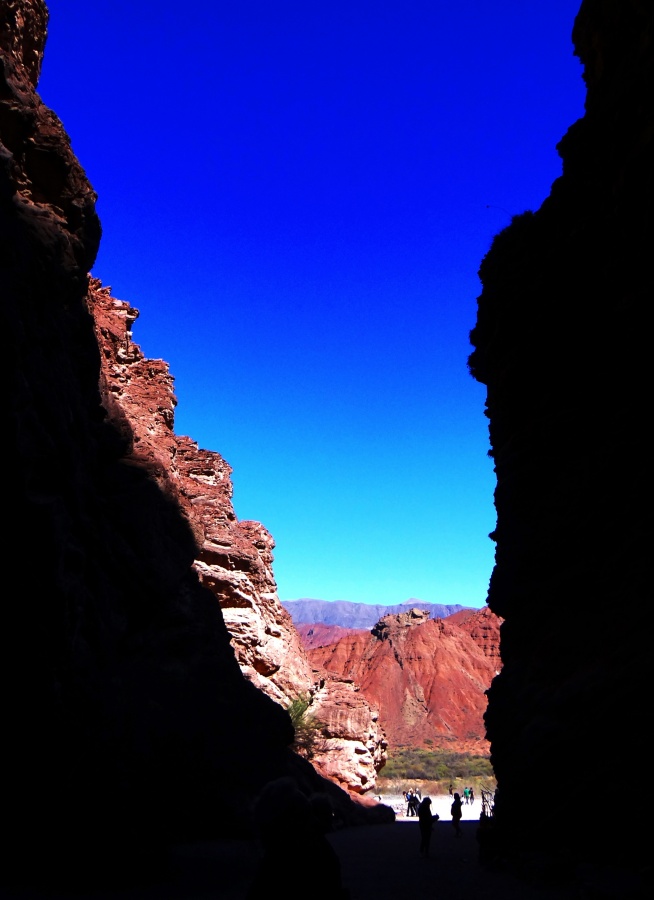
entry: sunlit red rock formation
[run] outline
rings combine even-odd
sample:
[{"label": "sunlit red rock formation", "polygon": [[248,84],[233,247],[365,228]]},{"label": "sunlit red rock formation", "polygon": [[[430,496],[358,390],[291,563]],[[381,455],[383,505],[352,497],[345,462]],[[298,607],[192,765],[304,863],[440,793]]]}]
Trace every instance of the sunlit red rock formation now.
[{"label": "sunlit red rock formation", "polygon": [[[455,614],[447,619],[447,624],[457,625],[470,636],[486,657],[492,660],[498,670],[501,666],[500,649],[500,632],[501,620],[486,606],[479,610],[470,612],[466,614],[462,613]],[[462,618],[457,619],[458,615]]]},{"label": "sunlit red rock formation", "polygon": [[429,613],[416,609],[411,612],[383,617],[371,632],[358,632],[341,639],[334,644],[309,650],[310,661],[359,685],[363,694],[377,709],[391,749],[401,746],[420,746],[431,740],[431,747],[441,747],[460,752],[488,753],[483,717],[486,707],[485,693],[498,669],[497,651],[499,619],[487,610],[480,610],[470,616],[461,627],[442,619],[429,619]]},{"label": "sunlit red rock formation", "polygon": [[379,720],[378,711],[358,686],[349,679],[318,669],[314,673],[318,679],[318,687],[315,693],[311,713],[321,724],[321,733],[313,762],[320,773],[351,793],[364,794],[374,789],[376,776],[386,761],[387,745],[386,736]]},{"label": "sunlit red rock formation", "polygon": [[324,723],[325,739],[317,744],[312,762],[317,770],[356,795],[374,789],[377,773],[384,763],[386,742],[375,710],[350,685],[314,672],[290,616],[279,601],[273,570],[274,539],[259,522],[237,520],[232,503],[231,468],[218,452],[200,449],[190,438],[174,434],[175,383],[164,360],[147,360],[132,339],[132,326],[140,314],[126,302],[116,299],[98,279],[91,279],[88,300],[95,321],[102,361],[101,392],[111,420],[129,442],[129,459],[147,467],[163,492],[175,499],[187,520],[197,545],[194,567],[202,584],[210,590],[219,604],[239,666],[249,681],[284,708],[301,695],[311,700],[311,713]]}]

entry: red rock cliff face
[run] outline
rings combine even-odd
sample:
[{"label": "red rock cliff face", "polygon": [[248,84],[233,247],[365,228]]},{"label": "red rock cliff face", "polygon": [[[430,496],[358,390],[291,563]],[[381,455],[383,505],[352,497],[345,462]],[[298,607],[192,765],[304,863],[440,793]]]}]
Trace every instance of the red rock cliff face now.
[{"label": "red rock cliff face", "polygon": [[470,615],[462,628],[445,620],[429,619],[429,614],[416,609],[408,613],[383,617],[371,632],[360,632],[341,639],[335,644],[309,650],[309,657],[315,663],[360,685],[362,692],[379,711],[381,723],[387,735],[390,748],[401,746],[420,746],[428,739],[434,746],[462,752],[488,753],[483,717],[486,707],[485,693],[498,669],[499,619],[486,609]]},{"label": "red rock cliff face", "polygon": [[101,385],[103,401],[112,422],[130,444],[129,459],[148,468],[161,490],[177,502],[194,536],[197,550],[193,565],[201,583],[211,591],[220,607],[239,666],[248,680],[284,708],[301,695],[311,699],[311,714],[324,724],[324,739],[316,745],[313,763],[317,770],[352,793],[364,793],[374,788],[376,776],[385,761],[385,736],[379,726],[377,713],[353,686],[314,672],[290,616],[279,601],[273,570],[273,538],[259,522],[237,520],[232,503],[231,468],[217,452],[200,449],[189,437],[175,435],[173,379],[165,362],[146,359],[132,339],[132,326],[139,312],[127,303],[117,299],[96,279],[91,280],[88,301],[96,326],[102,361]]},{"label": "red rock cliff face", "polygon": [[491,660],[498,671],[501,667],[500,640],[500,628],[502,620],[487,607],[464,615],[458,621],[456,613],[452,618],[447,620],[447,624],[457,625],[469,635],[485,656]]},{"label": "red rock cliff face", "polygon": [[201,581],[218,600],[241,669],[251,682],[283,706],[302,693],[310,692],[315,681],[288,614],[278,601],[272,568],[274,540],[260,523],[238,521],[232,506],[231,466],[216,452],[200,449],[194,440],[174,433],[174,380],[165,361],[146,359],[132,339],[132,326],[140,313],[128,303],[117,299],[96,279],[92,279],[87,300],[94,319],[102,358],[101,390],[110,420],[129,443],[128,459],[146,466],[162,491],[176,500],[194,535],[196,546],[194,567]]}]

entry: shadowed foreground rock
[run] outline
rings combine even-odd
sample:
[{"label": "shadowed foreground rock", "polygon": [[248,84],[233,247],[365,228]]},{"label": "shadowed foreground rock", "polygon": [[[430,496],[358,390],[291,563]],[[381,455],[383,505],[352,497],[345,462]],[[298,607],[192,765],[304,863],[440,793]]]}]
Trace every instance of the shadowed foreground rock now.
[{"label": "shadowed foreground rock", "polygon": [[[288,749],[294,735],[287,712],[242,675],[214,592],[201,584],[194,563],[198,555],[197,538],[180,498],[178,479],[151,445],[141,441],[124,410],[110,402],[108,382],[103,379],[88,276],[97,252],[101,230],[95,211],[96,197],[71,149],[62,125],[35,92],[44,47],[47,10],[42,0],[10,0],[0,6],[0,280],[5,327],[4,471],[7,520],[2,546],[6,588],[3,606],[1,702],[3,734],[2,815],[4,822],[0,877],[6,881],[40,878],[49,884],[125,878],[160,865],[170,842],[250,832],[249,802],[269,779],[291,773],[306,790],[328,791],[344,821],[375,821],[384,811],[364,809]],[[163,386],[169,376],[162,361],[140,361]],[[173,406],[170,395],[152,416],[165,424]]]},{"label": "shadowed foreground rock", "polygon": [[[573,40],[584,68],[587,96],[585,116],[570,127],[558,146],[564,169],[539,211],[518,216],[495,240],[480,269],[482,285],[469,369],[486,386],[491,448],[496,474],[496,560],[488,597],[489,607],[505,620],[501,628],[502,670],[490,689],[486,724],[499,789],[493,826],[506,854],[550,853],[563,868],[581,861],[638,868],[650,854],[650,804],[635,802],[636,787],[649,768],[650,738],[641,713],[651,708],[651,668],[646,637],[651,589],[651,457],[648,412],[651,401],[651,340],[648,326],[654,289],[652,264],[654,135],[653,8],[650,0],[584,0],[574,24]],[[629,799],[620,829],[607,828],[606,813],[594,798],[609,783],[624,790]],[[526,794],[542,794],[543,803],[525,804]]]}]

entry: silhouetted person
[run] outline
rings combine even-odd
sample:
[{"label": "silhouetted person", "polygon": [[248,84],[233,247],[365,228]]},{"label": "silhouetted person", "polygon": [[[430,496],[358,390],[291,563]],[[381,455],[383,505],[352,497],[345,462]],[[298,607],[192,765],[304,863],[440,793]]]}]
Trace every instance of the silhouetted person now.
[{"label": "silhouetted person", "polygon": [[430,844],[433,828],[433,823],[439,819],[438,814],[432,814],[431,809],[431,800],[427,795],[420,803],[418,810],[418,814],[420,834],[420,856],[429,857]]},{"label": "silhouetted person", "polygon": [[410,811],[411,809],[410,815],[417,817],[418,815],[418,810],[420,801],[418,796],[416,792],[413,792],[411,797],[410,804]]},{"label": "silhouetted person", "polygon": [[462,803],[461,798],[458,792],[455,792],[453,802],[451,806],[452,824],[457,838],[461,836],[460,822],[462,817]]},{"label": "silhouetted person", "polygon": [[343,886],[340,860],[325,834],[332,826],[333,817],[328,798],[316,796],[309,798],[301,792],[292,778],[282,777],[265,786],[256,801],[253,810],[254,827],[262,849],[260,862],[245,896],[247,900],[270,900],[270,896],[291,900],[349,900],[349,891]]},{"label": "silhouetted person", "polygon": [[412,790],[408,790],[406,794],[406,799],[407,805],[406,816],[408,817],[416,815],[414,800],[414,795]]}]

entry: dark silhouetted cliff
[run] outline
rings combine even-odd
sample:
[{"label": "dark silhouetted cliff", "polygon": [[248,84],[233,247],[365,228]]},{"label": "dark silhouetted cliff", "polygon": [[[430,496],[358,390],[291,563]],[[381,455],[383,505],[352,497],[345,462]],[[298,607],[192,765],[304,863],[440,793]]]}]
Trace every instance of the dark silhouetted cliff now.
[{"label": "dark silhouetted cliff", "polygon": [[[501,628],[502,671],[490,688],[486,724],[499,791],[494,823],[505,854],[550,853],[563,867],[581,862],[631,866],[641,865],[648,843],[648,804],[630,803],[622,823],[612,828],[598,795],[608,785],[627,788],[647,770],[649,743],[642,714],[652,703],[645,627],[641,627],[651,596],[651,460],[648,413],[651,391],[649,312],[654,295],[652,210],[654,117],[652,31],[654,9],[650,0],[583,0],[574,25],[573,38],[588,90],[584,117],[572,125],[558,146],[564,170],[538,211],[518,216],[495,240],[480,269],[482,287],[469,364],[474,378],[487,385],[490,444],[496,472],[496,558],[488,595],[488,607],[505,620]],[[527,794],[543,793],[543,803],[525,803]]]}]

